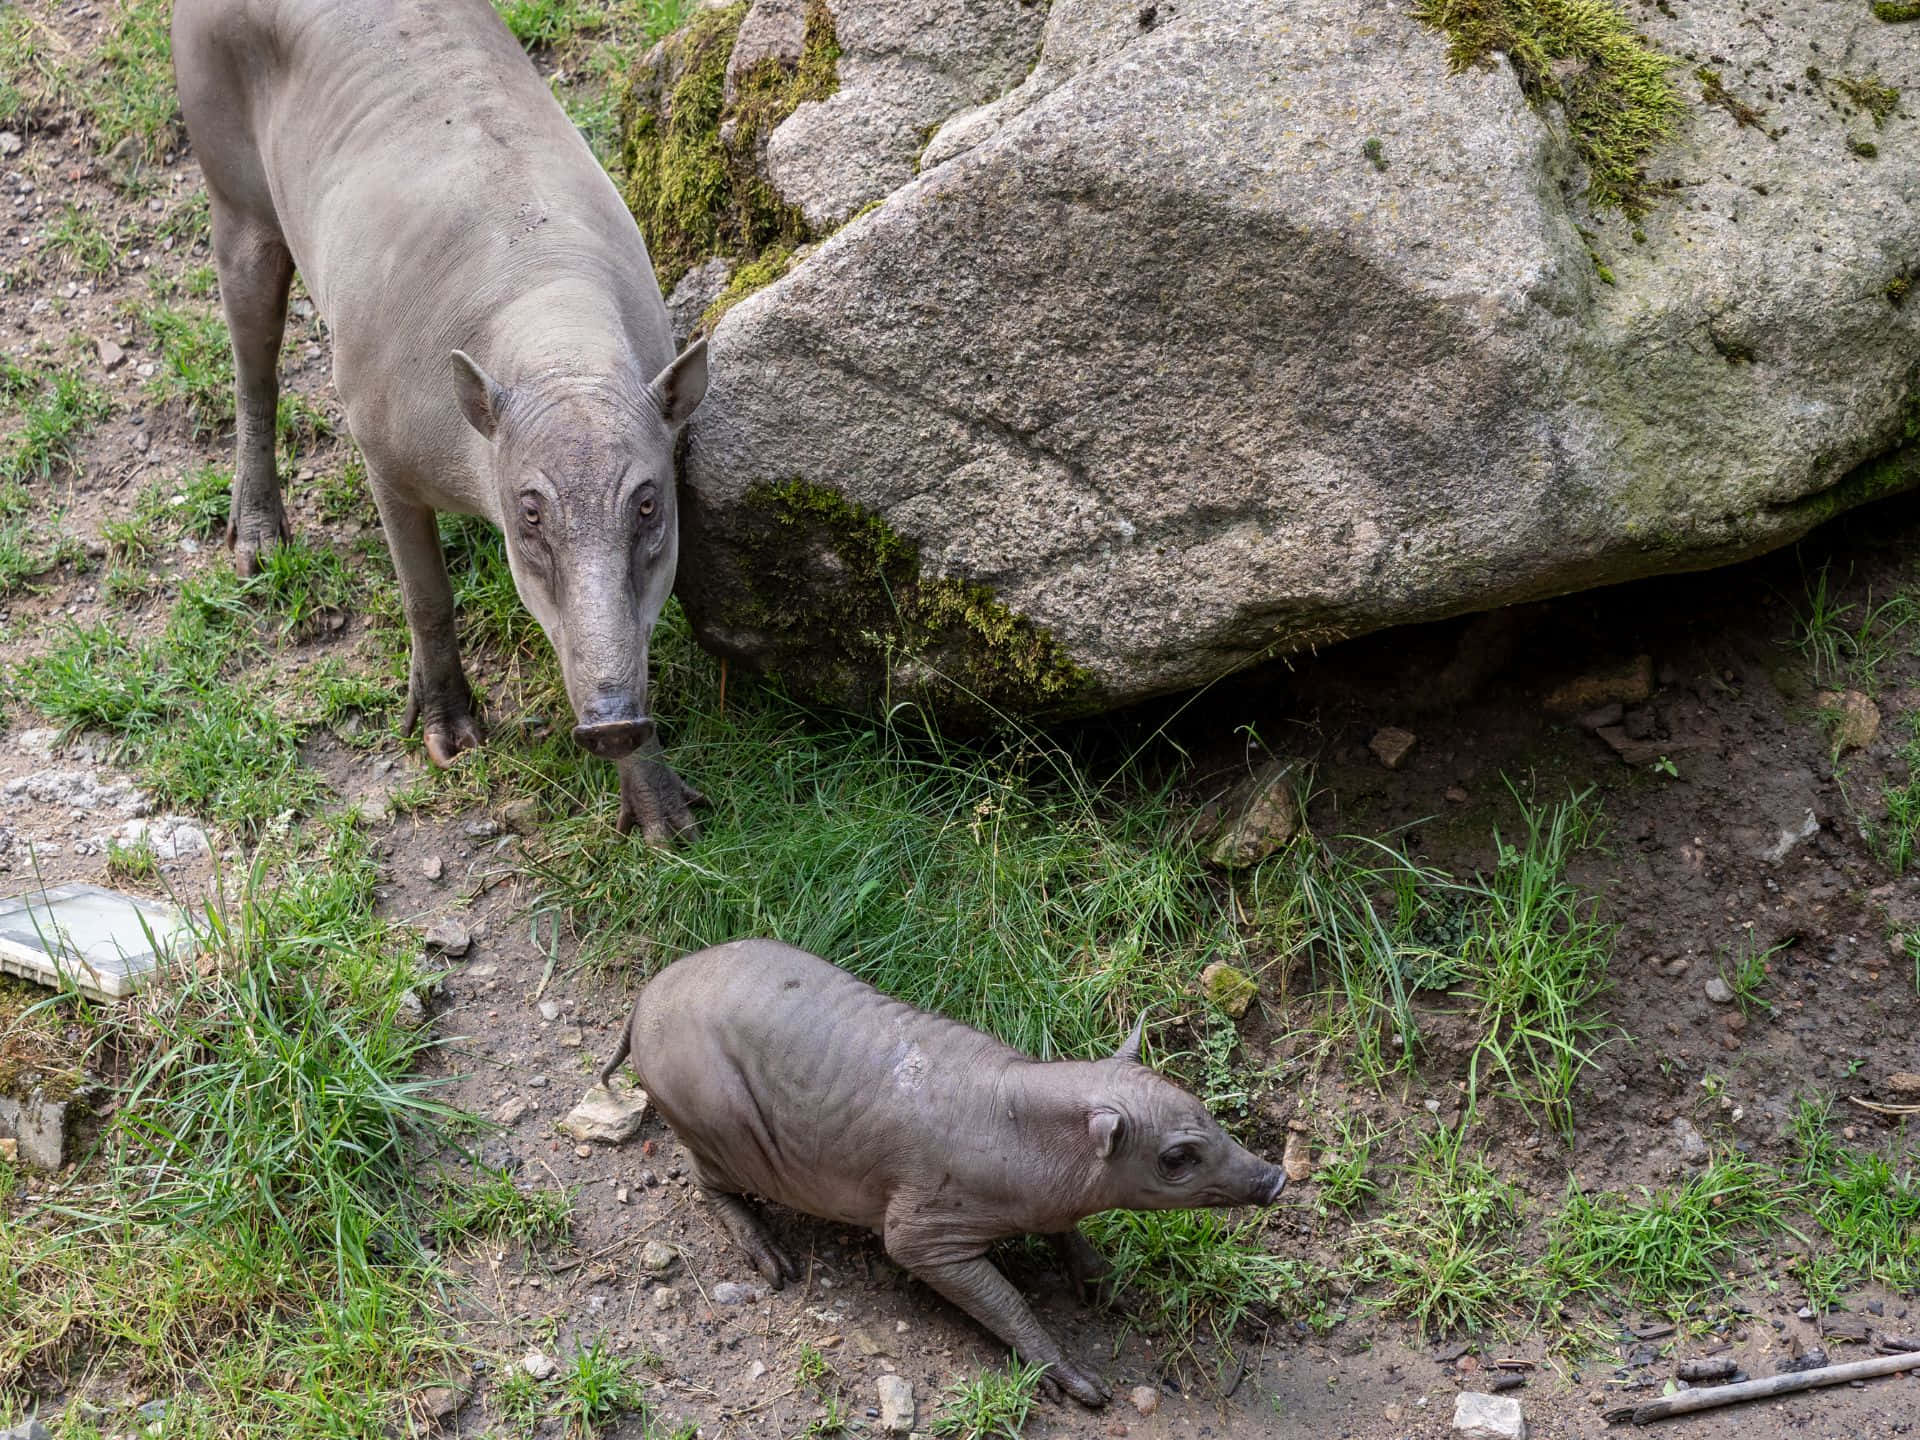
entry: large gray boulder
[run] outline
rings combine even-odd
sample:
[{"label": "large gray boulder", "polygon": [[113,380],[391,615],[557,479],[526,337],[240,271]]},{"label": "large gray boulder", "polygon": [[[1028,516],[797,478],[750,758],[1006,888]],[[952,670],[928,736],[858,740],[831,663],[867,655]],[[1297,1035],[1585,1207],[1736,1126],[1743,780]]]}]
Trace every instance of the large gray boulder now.
[{"label": "large gray boulder", "polygon": [[[1841,509],[1920,480],[1920,294],[1920,164],[1911,94],[1920,83],[1920,29],[1879,22],[1863,3],[1780,7],[1758,26],[1736,0],[1633,12],[1653,44],[1688,63],[1672,72],[1689,106],[1650,163],[1651,207],[1639,220],[1593,210],[1562,107],[1531,103],[1504,61],[1450,73],[1445,40],[1384,0],[1054,0],[1039,65],[1011,94],[951,114],[908,181],[718,323],[709,392],[685,448],[681,595],[705,644],[829,700],[1058,713],[1095,710],[1194,685],[1257,659],[1393,625],[1747,556],[1790,540]],[[1580,96],[1578,66],[1560,67],[1566,95]]]}]

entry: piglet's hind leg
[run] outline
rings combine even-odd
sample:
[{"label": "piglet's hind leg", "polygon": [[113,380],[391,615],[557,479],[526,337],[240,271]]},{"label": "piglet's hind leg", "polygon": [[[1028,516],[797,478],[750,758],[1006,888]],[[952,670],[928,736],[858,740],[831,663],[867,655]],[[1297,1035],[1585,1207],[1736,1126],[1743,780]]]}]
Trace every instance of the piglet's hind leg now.
[{"label": "piglet's hind leg", "polygon": [[742,1196],[716,1188],[700,1176],[696,1165],[696,1178],[707,1201],[737,1244],[743,1249],[772,1288],[779,1291],[788,1280],[801,1279],[801,1270],[789,1253],[774,1240],[758,1208]]}]

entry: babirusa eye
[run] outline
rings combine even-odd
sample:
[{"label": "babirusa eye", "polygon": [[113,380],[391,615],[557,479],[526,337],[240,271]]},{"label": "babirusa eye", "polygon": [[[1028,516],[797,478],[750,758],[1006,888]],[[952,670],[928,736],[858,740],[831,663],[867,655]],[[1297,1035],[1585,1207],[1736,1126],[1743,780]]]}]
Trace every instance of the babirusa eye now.
[{"label": "babirusa eye", "polygon": [[650,495],[645,495],[639,500],[637,509],[640,516],[649,517],[655,512],[655,499]]},{"label": "babirusa eye", "polygon": [[538,505],[530,500],[523,503],[522,511],[524,523],[530,527],[537,527],[540,522],[540,511]]}]

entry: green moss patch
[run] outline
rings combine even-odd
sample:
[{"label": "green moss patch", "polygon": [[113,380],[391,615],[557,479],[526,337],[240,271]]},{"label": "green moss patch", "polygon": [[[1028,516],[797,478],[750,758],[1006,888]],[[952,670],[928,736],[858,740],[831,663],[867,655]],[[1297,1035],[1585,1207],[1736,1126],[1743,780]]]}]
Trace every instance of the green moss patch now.
[{"label": "green moss patch", "polygon": [[1889,23],[1898,23],[1920,20],[1920,0],[1875,0],[1870,9],[1876,18]]},{"label": "green moss patch", "polygon": [[1618,209],[1634,218],[1646,212],[1652,199],[1644,168],[1655,147],[1670,137],[1685,104],[1669,73],[1677,62],[1651,48],[1609,0],[1415,0],[1415,17],[1449,38],[1449,60],[1455,72],[1486,62],[1496,50],[1511,58],[1528,99],[1538,106],[1556,100],[1565,107],[1576,152],[1589,170],[1588,201],[1597,210]]},{"label": "green moss patch", "polygon": [[837,91],[839,50],[831,14],[823,0],[807,0],[803,46],[796,65],[769,56],[740,74],[733,99],[726,98],[725,72],[748,5],[701,10],[689,24],[666,41],[658,63],[634,78],[621,117],[626,200],[644,234],[662,291],[669,291],[685,272],[712,254],[752,258],[777,247],[789,250],[812,235],[801,213],[781,200],[760,173],[766,137],[803,102],[824,99]]},{"label": "green moss patch", "polygon": [[780,246],[735,267],[723,291],[702,313],[699,323],[699,330],[709,333],[724,314],[736,304],[785,275],[794,263],[795,253],[790,247]]},{"label": "green moss patch", "polygon": [[[922,576],[918,547],[894,532],[884,520],[825,487],[797,481],[755,487],[747,496],[748,511],[765,519],[750,545],[749,575],[757,623],[775,638],[776,667],[812,699],[863,706],[888,698],[878,692],[886,677],[914,672],[913,695],[892,695],[897,700],[937,695],[942,713],[982,721],[998,713],[1028,715],[1060,710],[1090,687],[1090,678],[1045,630],[1006,608],[986,586],[959,579]],[[822,584],[823,565],[837,572],[831,584]]]},{"label": "green moss patch", "polygon": [[1850,100],[1873,119],[1876,129],[1882,128],[1896,110],[1900,96],[1898,88],[1884,83],[1876,74],[1863,77],[1841,76],[1834,82]]}]

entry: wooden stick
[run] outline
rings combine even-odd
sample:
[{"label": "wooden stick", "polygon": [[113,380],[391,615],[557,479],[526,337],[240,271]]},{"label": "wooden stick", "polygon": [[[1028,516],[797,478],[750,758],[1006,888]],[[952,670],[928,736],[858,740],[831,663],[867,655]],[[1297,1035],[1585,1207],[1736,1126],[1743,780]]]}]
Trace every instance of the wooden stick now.
[{"label": "wooden stick", "polygon": [[1687,1390],[1636,1406],[1629,1417],[1635,1425],[1741,1402],[1878,1376],[1920,1367],[1920,1353],[1907,1353],[1848,1363],[1738,1383]]},{"label": "wooden stick", "polygon": [[1863,1108],[1878,1114],[1890,1116],[1920,1115],[1920,1104],[1912,1105],[1889,1105],[1866,1100],[1859,1097],[1849,1096],[1851,1102]]}]

